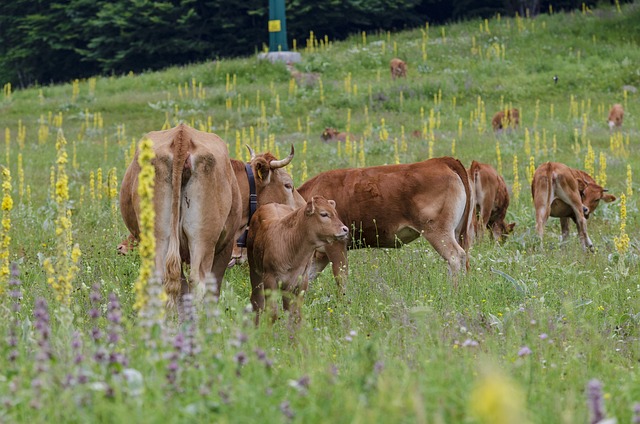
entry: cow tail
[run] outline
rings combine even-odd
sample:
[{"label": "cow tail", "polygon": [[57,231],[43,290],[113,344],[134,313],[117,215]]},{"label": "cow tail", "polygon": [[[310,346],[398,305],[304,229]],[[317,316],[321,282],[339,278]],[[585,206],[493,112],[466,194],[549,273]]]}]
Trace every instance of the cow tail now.
[{"label": "cow tail", "polygon": [[172,190],[171,213],[171,222],[165,272],[165,289],[171,300],[177,300],[180,293],[181,287],[182,261],[180,255],[180,211],[182,180],[183,171],[186,163],[189,158],[189,140],[186,140],[184,126],[181,125],[172,143],[173,159],[171,181]]},{"label": "cow tail", "polygon": [[[457,173],[462,181],[465,190],[466,198],[463,219],[463,223],[458,242],[465,252],[468,252],[471,244],[471,237],[473,233],[472,224],[473,223],[472,214],[474,210],[472,207],[474,205],[475,201],[473,197],[473,191],[471,190],[469,176],[463,164],[459,160],[455,159],[448,165],[452,170]],[[468,255],[467,257],[467,263],[468,261]]]}]

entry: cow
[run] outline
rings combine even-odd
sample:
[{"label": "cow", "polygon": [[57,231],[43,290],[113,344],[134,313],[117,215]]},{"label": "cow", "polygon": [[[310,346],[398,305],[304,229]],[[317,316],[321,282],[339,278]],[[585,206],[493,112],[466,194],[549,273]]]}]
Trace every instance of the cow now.
[{"label": "cow", "polygon": [[[217,293],[230,257],[239,228],[242,210],[240,190],[230,162],[226,143],[215,134],[199,131],[184,124],[180,124],[172,129],[150,132],[144,136],[152,141],[155,157],[152,162],[155,169],[153,204],[155,212],[154,234],[156,243],[155,258],[155,272],[161,275],[166,292],[169,297],[168,306],[178,306],[182,294],[194,289],[196,300],[204,296],[204,279],[210,273],[215,280]],[[138,177],[141,169],[138,163],[139,150],[123,176],[120,194],[120,206],[123,219],[131,234],[128,240],[138,240],[140,235],[139,225],[140,207],[138,188]],[[182,271],[182,263],[190,263],[188,282]]]},{"label": "cow", "polygon": [[289,62],[285,65],[290,75],[296,82],[300,86],[308,88],[311,88],[315,86],[320,78],[321,75],[319,73],[311,72],[301,72],[296,69],[292,63]]},{"label": "cow", "polygon": [[347,132],[341,132],[335,129],[336,128],[326,127],[324,131],[322,132],[321,136],[321,140],[325,142],[334,141],[338,141],[345,142],[348,136]]},{"label": "cow", "polygon": [[609,112],[608,119],[608,124],[611,131],[615,128],[620,128],[622,125],[624,116],[624,112],[623,108],[621,104],[614,104]]},{"label": "cow", "polygon": [[[253,207],[254,211],[260,204],[274,202],[296,207],[305,204],[304,199],[298,193],[293,184],[293,180],[284,168],[291,162],[294,156],[294,149],[292,145],[290,153],[286,158],[279,160],[269,152],[257,155],[254,150],[247,146],[251,155],[250,162],[246,164],[240,160],[231,159],[231,163],[240,191],[242,202],[241,226],[237,235],[239,239],[248,226],[251,213],[251,182],[254,186],[255,195]],[[127,254],[138,242],[140,233],[137,222],[137,216],[131,204],[131,196],[126,193],[120,197],[121,211],[124,220],[131,233],[119,244],[117,249],[120,254]],[[234,248],[230,266],[241,261],[244,256],[242,250],[243,246]]]},{"label": "cow", "polygon": [[600,201],[611,202],[616,200],[615,196],[606,193],[606,189],[599,185],[585,172],[557,162],[547,162],[536,168],[532,181],[531,188],[535,210],[536,230],[542,243],[545,224],[549,217],[558,217],[561,221],[562,241],[567,240],[569,233],[569,219],[573,220],[577,225],[579,237],[584,250],[593,250],[593,245],[587,233],[587,219],[596,209]]},{"label": "cow", "polygon": [[504,221],[510,200],[506,185],[504,179],[497,172],[494,168],[487,164],[478,162],[473,160],[468,171],[475,200],[475,210],[474,231],[478,238],[481,238],[485,227],[491,230],[494,240],[499,241],[503,241],[506,236],[512,232],[516,222],[508,224]]},{"label": "cow", "polygon": [[313,273],[319,273],[330,261],[339,287],[344,287],[348,273],[346,248],[373,247],[394,248],[410,242],[421,236],[425,238],[447,262],[455,284],[457,274],[464,266],[468,267],[467,253],[470,243],[472,216],[472,193],[466,169],[458,160],[450,157],[443,157],[410,164],[387,165],[350,169],[337,169],[324,172],[310,179],[297,189],[307,201],[315,195],[336,200],[339,217],[352,231],[352,242],[343,241],[331,243],[323,248],[324,252],[316,254]]},{"label": "cow", "polygon": [[390,62],[390,69],[392,80],[394,80],[399,77],[406,78],[407,74],[407,63],[402,60],[398,58],[393,58]]},{"label": "cow", "polygon": [[494,132],[499,133],[505,128],[512,128],[517,129],[519,125],[519,111],[516,107],[511,109],[503,110],[498,111],[492,118],[492,125]]},{"label": "cow", "polygon": [[[265,310],[265,297],[280,289],[284,292],[282,297],[283,309],[290,312],[290,317],[295,322],[300,322],[302,298],[308,287],[308,279],[311,260],[315,250],[331,242],[348,239],[348,229],[340,220],[335,208],[335,202],[320,196],[313,196],[302,206],[295,209],[285,205],[272,203],[260,206],[250,221],[247,243],[247,248],[251,285],[251,303],[256,314],[255,323],[259,324],[260,314]],[[270,301],[273,321],[277,316],[277,307],[274,301]]]}]

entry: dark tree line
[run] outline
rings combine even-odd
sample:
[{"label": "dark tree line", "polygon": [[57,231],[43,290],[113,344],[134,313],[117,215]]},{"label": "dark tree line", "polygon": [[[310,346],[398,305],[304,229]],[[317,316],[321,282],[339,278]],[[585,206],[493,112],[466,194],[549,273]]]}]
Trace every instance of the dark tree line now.
[{"label": "dark tree line", "polygon": [[[51,83],[92,76],[160,69],[168,66],[199,62],[215,58],[250,55],[268,41],[268,0],[12,0],[0,2],[0,83],[10,82],[17,86]],[[476,17],[490,17],[498,13],[509,16],[527,9],[533,14],[547,11],[549,2],[537,0],[287,0],[287,35],[302,42],[312,29],[318,36],[326,35],[333,40],[338,40],[358,31],[395,30],[420,26],[427,21],[433,24]],[[555,10],[581,7],[582,0],[563,0],[553,3]]]}]

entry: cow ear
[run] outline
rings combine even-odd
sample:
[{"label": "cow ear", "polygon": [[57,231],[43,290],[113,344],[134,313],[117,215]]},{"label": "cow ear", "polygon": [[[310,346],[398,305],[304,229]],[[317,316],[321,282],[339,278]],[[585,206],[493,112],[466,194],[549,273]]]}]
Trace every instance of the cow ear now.
[{"label": "cow ear", "polygon": [[270,179],[270,166],[264,158],[260,158],[256,160],[254,167],[255,167],[255,174],[258,179],[264,184],[268,184]]},{"label": "cow ear", "polygon": [[588,186],[588,182],[584,179],[582,178],[578,178],[577,181],[578,185],[578,189],[582,196],[583,194],[584,196],[584,192],[587,186]]},{"label": "cow ear", "polygon": [[309,216],[313,215],[315,208],[314,201],[312,197],[307,203],[305,210],[305,214],[308,216]]},{"label": "cow ear", "polygon": [[602,201],[603,200],[607,203],[608,203],[612,202],[616,200],[616,198],[614,195],[610,194],[604,193],[602,197]]},{"label": "cow ear", "polygon": [[330,199],[328,201],[331,206],[335,208],[336,206],[336,202],[334,200]]}]

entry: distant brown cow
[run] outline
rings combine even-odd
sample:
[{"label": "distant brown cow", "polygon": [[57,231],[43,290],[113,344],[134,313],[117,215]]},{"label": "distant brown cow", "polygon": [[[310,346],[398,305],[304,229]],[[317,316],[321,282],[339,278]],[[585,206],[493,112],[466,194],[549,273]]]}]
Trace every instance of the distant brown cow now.
[{"label": "distant brown cow", "polygon": [[[211,272],[216,282],[214,290],[218,291],[235,242],[235,236],[241,225],[241,201],[239,188],[230,163],[226,143],[215,134],[199,131],[181,124],[169,130],[149,132],[145,137],[153,141],[155,175],[154,186],[154,199],[155,219],[154,234],[156,242],[155,261],[155,271],[163,276],[163,282],[171,305],[177,305],[182,293],[194,290],[198,299],[204,295],[204,278]],[[131,234],[128,240],[139,240],[139,216],[138,176],[141,170],[136,152],[134,159],[127,169],[123,178],[120,194],[120,206],[123,219]],[[188,284],[183,272],[182,263],[191,263]]]},{"label": "distant brown cow", "polygon": [[393,58],[390,62],[390,66],[391,76],[393,80],[399,77],[406,78],[407,74],[407,63],[402,60],[398,58]]},{"label": "distant brown cow", "polygon": [[[345,240],[348,236],[348,229],[340,220],[335,209],[335,202],[320,196],[314,196],[303,206],[296,209],[274,203],[261,206],[254,215],[250,223],[247,248],[252,290],[251,295],[251,302],[256,315],[256,325],[261,313],[265,308],[265,296],[279,289],[283,290],[283,309],[290,311],[290,318],[299,322],[302,299],[308,287],[309,270],[314,250],[336,240]],[[274,300],[270,306],[273,320],[277,317],[277,307]]]},{"label": "distant brown cow", "polygon": [[348,134],[345,132],[340,132],[334,128],[328,127],[322,132],[321,137],[321,138],[324,142],[335,141],[340,141],[345,142]]},{"label": "distant brown cow", "polygon": [[505,110],[500,110],[493,116],[492,121],[492,127],[495,132],[499,133],[505,128],[512,128],[517,129],[519,125],[519,110],[516,108],[512,108],[514,109],[503,111]]},{"label": "distant brown cow", "polygon": [[339,285],[347,280],[347,248],[373,247],[396,248],[423,236],[448,263],[450,273],[455,276],[463,267],[468,266],[467,252],[470,242],[472,215],[472,194],[466,169],[458,160],[446,156],[410,164],[389,165],[349,169],[337,169],[324,172],[305,182],[297,191],[307,200],[316,194],[336,200],[338,214],[344,223],[353,229],[352,242],[337,242],[323,247],[325,254],[317,254],[314,272],[320,272],[330,261],[333,265],[333,272]]},{"label": "distant brown cow", "polygon": [[495,240],[500,242],[504,237],[512,232],[516,222],[508,224],[504,221],[510,200],[506,185],[503,178],[490,165],[473,161],[469,169],[469,176],[472,188],[475,194],[475,207],[477,218],[475,223],[475,228],[478,238],[482,238],[484,227],[490,229]]},{"label": "distant brown cow", "polygon": [[600,201],[611,202],[616,200],[615,196],[606,193],[606,189],[597,184],[586,172],[571,168],[561,163],[553,162],[546,162],[538,167],[534,174],[531,187],[536,217],[536,229],[541,241],[543,236],[545,224],[549,217],[557,217],[561,219],[562,241],[566,240],[569,234],[569,219],[573,220],[577,225],[579,237],[584,249],[593,249],[593,245],[587,233],[587,225],[586,220],[596,209]]},{"label": "distant brown cow", "polygon": [[608,118],[608,124],[611,130],[615,128],[620,128],[622,125],[624,116],[624,112],[623,108],[621,104],[614,104],[610,110]]}]

